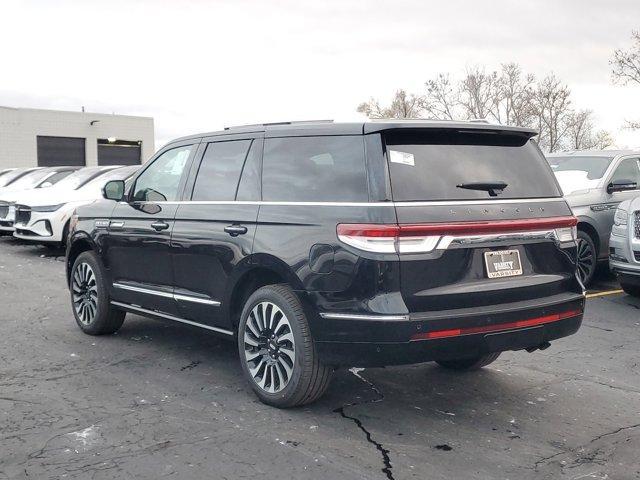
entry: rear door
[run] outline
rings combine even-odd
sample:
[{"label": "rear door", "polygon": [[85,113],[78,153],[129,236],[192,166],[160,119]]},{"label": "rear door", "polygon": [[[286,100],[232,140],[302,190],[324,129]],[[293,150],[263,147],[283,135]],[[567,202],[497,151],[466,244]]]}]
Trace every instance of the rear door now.
[{"label": "rear door", "polygon": [[175,214],[186,179],[186,173],[197,148],[198,140],[173,144],[160,153],[137,177],[131,188],[127,201],[119,202],[113,211],[103,245],[112,281],[112,298],[118,301],[175,315],[178,308],[173,297],[173,275],[170,243]]},{"label": "rear door", "polygon": [[177,212],[172,238],[172,254],[174,269],[175,298],[179,306],[180,316],[195,322],[229,330],[231,326],[226,300],[232,279],[240,273],[252,251],[260,198],[260,171],[263,142],[260,134],[248,136],[229,136],[204,139],[200,149],[199,160],[194,163],[183,201]]},{"label": "rear door", "polygon": [[[526,133],[513,132],[431,129],[407,130],[387,131],[384,136],[394,199],[399,223],[406,238],[400,238],[401,286],[404,299],[411,312],[447,310],[470,307],[478,307],[530,300],[581,289],[575,279],[575,245],[571,226],[575,222],[544,157]],[[564,235],[560,243],[556,235]]]}]

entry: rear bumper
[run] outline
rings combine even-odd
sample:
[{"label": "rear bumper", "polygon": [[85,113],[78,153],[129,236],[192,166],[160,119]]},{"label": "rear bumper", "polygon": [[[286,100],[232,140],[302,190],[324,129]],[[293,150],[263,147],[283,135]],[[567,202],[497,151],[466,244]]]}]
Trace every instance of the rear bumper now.
[{"label": "rear bumper", "polygon": [[392,320],[343,319],[317,318],[311,326],[317,350],[323,362],[330,365],[371,367],[419,363],[437,360],[465,358],[493,352],[534,348],[543,344],[575,333],[581,325],[585,300],[583,295],[571,293],[538,300],[478,309],[461,309],[451,312],[426,312]]}]

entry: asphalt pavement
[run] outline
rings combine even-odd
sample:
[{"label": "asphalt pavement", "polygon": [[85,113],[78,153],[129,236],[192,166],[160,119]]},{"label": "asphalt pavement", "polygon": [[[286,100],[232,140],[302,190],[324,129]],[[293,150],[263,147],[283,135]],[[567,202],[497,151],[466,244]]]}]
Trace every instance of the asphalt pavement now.
[{"label": "asphalt pavement", "polygon": [[542,353],[508,352],[481,372],[454,374],[431,364],[390,368],[338,371],[326,395],[314,405],[292,410],[278,410],[259,403],[242,376],[234,344],[195,329],[130,315],[117,335],[93,337],[82,334],[74,322],[65,285],[62,253],[0,237],[0,479],[241,479],[575,479],[640,479],[640,300],[618,293],[614,280],[602,272],[588,300],[584,325],[576,335],[555,342]]}]

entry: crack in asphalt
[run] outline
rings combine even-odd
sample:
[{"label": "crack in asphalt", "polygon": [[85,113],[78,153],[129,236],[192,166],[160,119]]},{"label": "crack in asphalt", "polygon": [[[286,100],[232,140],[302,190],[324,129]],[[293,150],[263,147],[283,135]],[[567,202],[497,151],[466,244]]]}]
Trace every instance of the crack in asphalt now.
[{"label": "crack in asphalt", "polygon": [[181,371],[189,370],[194,368],[198,366],[202,362],[199,360],[195,360],[197,361],[193,361],[189,364],[180,368]]},{"label": "crack in asphalt", "polygon": [[392,471],[392,466],[389,454],[391,452],[380,443],[373,439],[372,434],[364,426],[361,420],[356,417],[346,414],[345,409],[350,407],[378,403],[385,399],[382,393],[373,383],[361,376],[359,372],[364,369],[352,368],[348,370],[359,379],[366,384],[375,392],[378,397],[368,401],[348,403],[340,407],[333,410],[334,413],[339,413],[342,417],[353,421],[356,425],[365,435],[367,441],[373,445],[381,454],[384,466],[381,470],[386,476],[388,480],[395,480]]},{"label": "crack in asphalt", "polygon": [[[560,456],[569,454],[584,450],[588,447],[602,438],[618,434],[626,430],[633,429],[640,427],[640,423],[614,429],[615,430],[598,435],[593,438],[585,444],[572,449],[569,449],[540,459],[535,462],[533,467],[534,471],[538,471],[538,466]],[[582,463],[593,463],[596,458],[589,458],[588,454],[583,454],[583,457],[586,461]]]}]

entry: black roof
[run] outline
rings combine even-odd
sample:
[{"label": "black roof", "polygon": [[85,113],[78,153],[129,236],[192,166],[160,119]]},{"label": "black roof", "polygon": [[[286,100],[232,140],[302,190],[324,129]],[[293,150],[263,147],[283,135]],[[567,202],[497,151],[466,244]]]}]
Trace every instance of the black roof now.
[{"label": "black roof", "polygon": [[402,120],[391,119],[363,122],[334,122],[330,120],[303,121],[297,122],[281,122],[227,127],[223,130],[187,136],[174,140],[170,143],[196,138],[253,133],[264,133],[266,137],[299,136],[332,135],[355,135],[368,134],[387,130],[404,129],[421,129],[474,130],[519,133],[531,137],[537,135],[538,131],[528,128],[498,125],[489,123],[485,121],[452,121],[430,120]]}]

